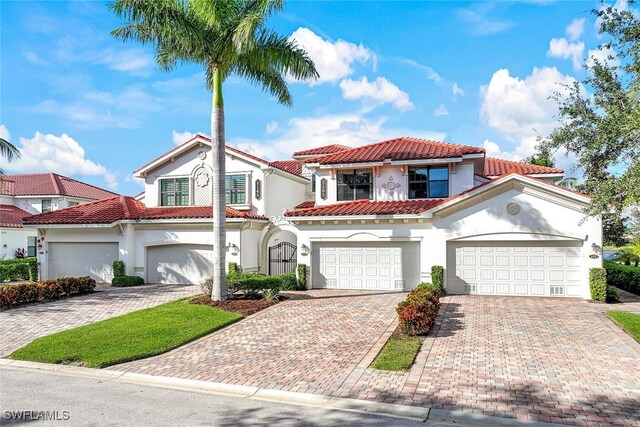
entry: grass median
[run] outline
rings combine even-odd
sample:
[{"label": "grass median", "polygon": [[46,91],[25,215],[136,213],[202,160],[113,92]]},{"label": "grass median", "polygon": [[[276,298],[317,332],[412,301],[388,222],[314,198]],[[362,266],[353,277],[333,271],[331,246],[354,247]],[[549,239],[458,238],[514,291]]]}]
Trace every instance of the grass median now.
[{"label": "grass median", "polygon": [[620,311],[609,311],[605,314],[610,318],[622,328],[626,332],[631,336],[637,341],[640,342],[640,314],[633,313]]},{"label": "grass median", "polygon": [[60,332],[37,339],[9,356],[14,359],[48,363],[71,363],[89,367],[99,368],[157,355],[178,347],[221,328],[242,318],[239,314],[204,305],[192,304],[187,300],[179,300]]}]

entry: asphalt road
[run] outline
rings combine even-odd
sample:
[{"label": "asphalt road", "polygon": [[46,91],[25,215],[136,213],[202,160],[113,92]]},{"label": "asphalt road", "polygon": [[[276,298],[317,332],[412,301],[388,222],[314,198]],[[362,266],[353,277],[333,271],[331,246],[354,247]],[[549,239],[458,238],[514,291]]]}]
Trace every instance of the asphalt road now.
[{"label": "asphalt road", "polygon": [[[203,393],[167,389],[151,386],[132,384],[52,373],[31,371],[3,366],[0,370],[0,425],[77,426],[217,426],[329,426],[343,425],[356,426],[426,426],[432,427],[450,425],[430,422],[422,422],[376,415],[262,401]],[[47,416],[57,416],[58,420],[7,420],[7,411],[48,411]],[[41,417],[46,414],[36,412],[29,414],[34,418]]]}]

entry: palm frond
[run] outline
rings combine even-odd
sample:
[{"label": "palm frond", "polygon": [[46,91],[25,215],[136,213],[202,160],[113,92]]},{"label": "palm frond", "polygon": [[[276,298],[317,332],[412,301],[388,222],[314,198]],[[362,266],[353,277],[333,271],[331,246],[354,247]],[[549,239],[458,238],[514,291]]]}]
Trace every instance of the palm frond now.
[{"label": "palm frond", "polygon": [[14,145],[8,141],[0,137],[0,156],[5,158],[6,160],[10,162],[21,157],[19,149]]}]

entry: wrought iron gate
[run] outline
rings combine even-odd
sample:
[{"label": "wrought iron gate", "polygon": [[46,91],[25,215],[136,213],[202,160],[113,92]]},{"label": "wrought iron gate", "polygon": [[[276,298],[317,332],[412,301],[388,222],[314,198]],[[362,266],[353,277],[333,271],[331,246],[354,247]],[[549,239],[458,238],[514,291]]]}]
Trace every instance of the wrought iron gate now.
[{"label": "wrought iron gate", "polygon": [[296,265],[296,253],[297,249],[294,244],[287,242],[282,242],[274,246],[269,247],[269,275],[278,275],[295,271]]}]

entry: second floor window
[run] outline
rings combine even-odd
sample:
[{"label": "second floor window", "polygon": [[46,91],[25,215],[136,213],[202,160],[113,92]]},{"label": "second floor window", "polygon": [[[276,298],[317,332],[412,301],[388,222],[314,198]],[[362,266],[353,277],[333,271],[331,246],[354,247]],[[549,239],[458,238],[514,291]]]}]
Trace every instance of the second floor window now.
[{"label": "second floor window", "polygon": [[41,212],[43,213],[50,212],[51,210],[51,200],[42,200],[41,203]]},{"label": "second floor window", "polygon": [[337,178],[337,201],[345,201],[365,199],[372,200],[373,192],[373,180],[372,171],[368,169],[362,170],[352,170],[339,172]]},{"label": "second floor window", "polygon": [[449,196],[448,184],[449,180],[448,167],[427,167],[409,168],[409,199],[434,198],[443,198]]},{"label": "second floor window", "polygon": [[311,192],[314,193],[316,192],[316,174],[312,174],[311,177]]},{"label": "second floor window", "polygon": [[161,206],[185,206],[189,205],[189,178],[169,178],[161,180]]},{"label": "second floor window", "polygon": [[243,174],[237,175],[227,175],[225,178],[225,204],[247,204],[246,189],[247,176]]},{"label": "second floor window", "polygon": [[27,255],[29,257],[35,257],[36,255],[37,238],[34,236],[28,236]]}]

